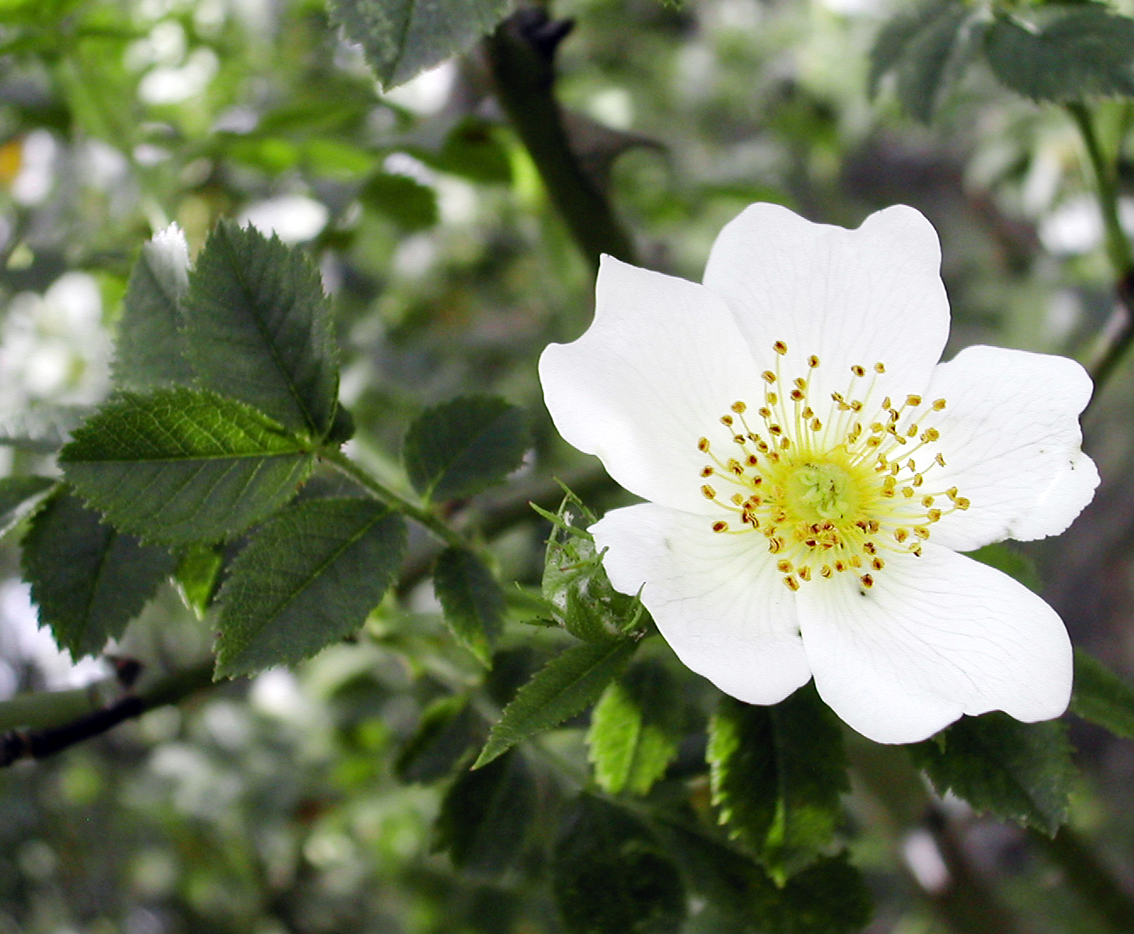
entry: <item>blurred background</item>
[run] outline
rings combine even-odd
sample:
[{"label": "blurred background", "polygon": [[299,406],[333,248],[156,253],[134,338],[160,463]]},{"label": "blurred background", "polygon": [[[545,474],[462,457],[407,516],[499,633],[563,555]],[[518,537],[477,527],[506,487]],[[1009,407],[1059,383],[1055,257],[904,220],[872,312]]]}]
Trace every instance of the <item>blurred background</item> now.
[{"label": "blurred background", "polygon": [[[533,463],[543,475],[576,471],[601,506],[616,501],[586,460],[555,439],[542,404],[534,364],[546,343],[578,336],[591,315],[593,274],[551,205],[531,159],[503,119],[478,50],[382,94],[357,48],[342,40],[320,0],[10,0],[0,4],[0,436],[0,473],[39,471],[61,433],[108,392],[113,329],[133,260],[152,233],[176,221],[195,252],[218,216],[233,216],[310,250],[333,297],[343,362],[342,397],[359,426],[352,452],[380,476],[396,474],[401,433],[422,407],[467,392],[494,392],[532,411],[538,440]],[[551,14],[576,21],[558,52],[556,89],[577,154],[608,194],[644,265],[696,280],[721,226],[754,200],[783,202],[813,220],[856,226],[868,212],[899,201],[919,207],[939,230],[954,321],[948,353],[977,342],[1091,358],[1111,316],[1115,290],[1078,133],[1064,111],[1018,99],[976,68],[951,91],[928,127],[902,115],[888,87],[869,95],[869,48],[893,6],[869,0],[557,0]],[[460,679],[475,667],[444,633],[430,587],[408,568],[396,604],[386,604],[356,643],[333,648],[300,667],[214,687],[47,761],[0,771],[0,934],[268,934],[332,932],[534,934],[559,930],[547,894],[532,882],[545,855],[529,846],[524,871],[489,880],[456,870],[433,846],[442,787],[399,777],[396,760],[444,677]],[[908,764],[859,748],[845,838],[875,897],[874,933],[1117,931],[1022,830],[971,815],[959,801],[909,805],[883,787],[911,780]],[[1085,445],[1104,477],[1095,501],[1064,537],[1024,548],[1077,643],[1132,676],[1132,373],[1123,362],[1088,412]],[[1080,779],[1071,822],[1128,892],[1134,892],[1134,748],[1072,718]],[[11,535],[0,546],[0,696],[101,683],[112,675],[105,659],[71,663],[38,628]],[[156,670],[208,655],[212,635],[171,588],[161,593],[115,651]],[[492,545],[503,578],[538,584],[546,526],[511,520]],[[1130,105],[1103,101],[1094,112],[1111,139],[1127,131]],[[528,632],[510,635],[512,668],[525,671]],[[950,905],[960,876],[978,908]],[[506,699],[517,676],[504,665],[499,692]],[[411,647],[429,645],[431,671]],[[1123,214],[1134,234],[1134,199]]]}]

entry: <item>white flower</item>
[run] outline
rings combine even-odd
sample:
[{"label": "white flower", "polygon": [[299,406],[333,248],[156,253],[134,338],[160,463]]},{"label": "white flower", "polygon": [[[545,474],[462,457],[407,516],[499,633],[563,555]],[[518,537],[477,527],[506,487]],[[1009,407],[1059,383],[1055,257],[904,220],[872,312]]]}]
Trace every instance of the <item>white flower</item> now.
[{"label": "white flower", "polygon": [[871,215],[857,231],[811,223],[781,207],[758,203],[727,225],[713,246],[702,286],[603,258],[592,327],[573,344],[548,346],[539,364],[546,403],[562,436],[577,448],[599,457],[614,480],[649,502],[612,511],[591,528],[614,587],[641,596],[663,635],[685,664],[740,701],[775,704],[813,677],[820,695],[852,728],[881,743],[921,741],[962,715],[1001,710],[1026,722],[1058,717],[1068,704],[1072,674],[1071,644],[1060,618],[1046,603],[1011,578],[959,553],[1010,537],[1027,541],[1062,532],[1092,498],[1099,474],[1082,450],[1077,417],[1090,397],[1092,381],[1078,364],[1065,358],[976,345],[939,364],[950,322],[936,233],[921,213],[901,205]]}]

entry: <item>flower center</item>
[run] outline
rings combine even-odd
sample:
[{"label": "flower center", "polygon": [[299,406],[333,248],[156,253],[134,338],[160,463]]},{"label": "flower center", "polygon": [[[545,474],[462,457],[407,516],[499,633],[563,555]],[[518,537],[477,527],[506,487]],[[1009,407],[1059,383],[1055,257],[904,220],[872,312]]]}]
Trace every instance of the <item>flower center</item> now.
[{"label": "flower center", "polygon": [[[731,514],[734,520],[718,519],[711,526],[716,533],[762,533],[788,588],[798,590],[802,583],[852,570],[864,588],[874,586],[873,574],[885,568],[885,552],[921,553],[921,543],[930,537],[930,526],[952,511],[968,509],[969,501],[954,488],[934,490],[930,474],[946,464],[939,447],[940,431],[928,423],[947,406],[944,398],[928,402],[912,394],[897,406],[889,396],[877,401],[874,382],[886,367],[876,362],[868,379],[866,367],[853,365],[847,392],[832,392],[829,399],[812,404],[808,379],[802,375],[785,384],[778,362],[788,349],[781,340],[772,346],[777,355],[776,371],[765,371],[764,404],[752,415],[746,402],[737,400],[720,420],[728,431],[728,453],[721,457],[706,436],[699,439],[697,448],[712,461],[701,470],[702,494]],[[808,357],[809,370],[819,368],[819,358]]]}]

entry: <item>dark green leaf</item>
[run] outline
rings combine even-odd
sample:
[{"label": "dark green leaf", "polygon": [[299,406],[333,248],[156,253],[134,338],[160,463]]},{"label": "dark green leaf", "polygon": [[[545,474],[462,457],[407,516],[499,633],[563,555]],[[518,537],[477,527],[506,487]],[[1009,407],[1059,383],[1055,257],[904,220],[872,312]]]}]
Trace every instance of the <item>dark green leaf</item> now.
[{"label": "dark green leaf", "polygon": [[1035,592],[1041,589],[1042,583],[1034,563],[1031,559],[1003,541],[985,546],[967,554],[973,559],[1001,571]]},{"label": "dark green leaf", "polygon": [[369,177],[359,192],[359,199],[363,206],[384,214],[408,232],[424,229],[435,225],[438,220],[436,196],[432,189],[407,176],[382,172]]},{"label": "dark green leaf", "polygon": [[1095,95],[1134,96],[1134,19],[1112,13],[1097,4],[1054,4],[1031,11],[1028,21],[1000,16],[988,29],[985,50],[989,63],[996,76],[1005,86],[1033,100],[1072,101]]},{"label": "dark green leaf", "polygon": [[666,669],[654,662],[636,665],[608,686],[594,709],[587,739],[590,761],[594,764],[596,781],[608,793],[617,794],[625,790],[638,795],[646,794],[676,756],[684,724],[684,712],[681,693]]},{"label": "dark green leaf", "polygon": [[356,498],[323,498],[296,503],[272,517],[256,530],[247,546],[234,561],[218,598],[217,677],[252,673],[271,666],[294,663],[355,632],[381,600],[399,568],[406,544],[405,519],[375,501]]},{"label": "dark green leaf", "polygon": [[305,442],[259,411],[210,392],[170,387],[145,396],[128,393],[118,394],[74,433],[74,440],[64,448],[60,458],[67,480],[119,528],[154,541],[174,543],[220,540],[261,520],[293,497],[312,469],[313,457]]},{"label": "dark green leaf", "polygon": [[180,304],[188,287],[189,258],[185,237],[174,225],[157,235],[145,245],[131,273],[124,300],[122,318],[119,324],[114,365],[115,382],[122,388],[141,390],[172,384],[191,384],[195,374],[186,354],[186,345],[182,330],[184,322]]},{"label": "dark green leaf", "polygon": [[394,764],[395,775],[403,782],[429,783],[448,776],[473,755],[481,721],[464,696],[453,696],[437,700],[425,710],[417,730],[398,755]]},{"label": "dark green leaf", "polygon": [[39,608],[41,625],[49,625],[59,646],[68,650],[74,659],[99,653],[109,639],[119,637],[175,566],[172,556],[163,549],[142,544],[137,538],[119,532],[102,521],[99,514],[83,505],[79,498],[67,492],[59,492],[35,515],[23,543],[23,578],[31,584],[32,598]]},{"label": "dark green leaf", "polygon": [[552,888],[567,930],[573,934],[677,934],[681,929],[687,912],[682,877],[646,827],[620,808],[588,795],[582,795],[564,816],[553,853]]},{"label": "dark green leaf", "polygon": [[1076,715],[1098,725],[1123,738],[1134,740],[1134,689],[1094,658],[1081,650],[1075,650],[1074,686],[1070,708]]},{"label": "dark green leaf", "polygon": [[425,3],[418,0],[329,0],[332,21],[341,27],[349,39],[362,45],[369,64],[386,89],[403,83],[454,54],[462,52],[477,39],[490,31],[508,10],[510,0],[447,0],[443,3]]},{"label": "dark green leaf", "polygon": [[898,99],[911,116],[924,122],[930,120],[944,88],[958,66],[963,50],[967,48],[965,31],[970,27],[974,11],[960,0],[922,0],[915,7],[903,9],[882,28],[871,51],[870,94],[876,94],[882,76],[890,71],[895,73]]},{"label": "dark green leaf", "polygon": [[44,496],[56,486],[57,481],[48,478],[33,476],[7,477],[0,479],[0,536],[7,533],[29,515],[42,500]]},{"label": "dark green leaf", "polygon": [[514,750],[481,770],[462,773],[445,795],[436,824],[437,848],[447,850],[455,866],[474,875],[491,877],[500,874],[514,862],[522,850],[536,808],[536,790],[534,781],[522,756]]},{"label": "dark green leaf", "polygon": [[583,710],[597,699],[610,681],[618,675],[633,653],[637,644],[633,639],[600,643],[587,643],[572,647],[540,669],[505,708],[500,721],[493,727],[488,740],[473,768],[480,768],[516,744],[538,733],[554,727]]},{"label": "dark green leaf", "polygon": [[1070,788],[1076,773],[1071,760],[1071,749],[1063,724],[1057,721],[1022,723],[999,711],[978,717],[965,717],[932,739],[908,747],[916,765],[925,771],[940,794],[949,791],[966,800],[976,808],[1053,835],[1066,820]]},{"label": "dark green leaf", "polygon": [[492,649],[502,629],[505,610],[504,593],[490,571],[476,555],[466,549],[450,548],[442,552],[435,563],[433,581],[436,595],[443,608],[445,621],[459,642],[471,651],[478,660],[487,667],[491,666]]},{"label": "dark green leaf", "polygon": [[440,501],[468,496],[503,480],[508,473],[519,466],[530,442],[525,412],[497,398],[465,396],[424,412],[411,426],[404,442],[403,458],[408,475],[415,489],[425,498]]},{"label": "dark green leaf", "polygon": [[185,335],[191,359],[204,386],[258,408],[293,430],[324,438],[331,428],[337,403],[337,347],[319,273],[305,255],[274,238],[268,239],[252,227],[241,228],[230,221],[219,222],[199,255],[184,303]]},{"label": "dark green leaf", "polygon": [[720,809],[721,823],[728,825],[731,834],[751,846],[779,879],[812,862],[831,840],[841,816],[840,793],[849,791],[841,728],[836,717],[819,698],[813,687],[807,684],[777,706],[749,706],[729,697],[723,697],[711,722],[708,751],[713,801]]}]

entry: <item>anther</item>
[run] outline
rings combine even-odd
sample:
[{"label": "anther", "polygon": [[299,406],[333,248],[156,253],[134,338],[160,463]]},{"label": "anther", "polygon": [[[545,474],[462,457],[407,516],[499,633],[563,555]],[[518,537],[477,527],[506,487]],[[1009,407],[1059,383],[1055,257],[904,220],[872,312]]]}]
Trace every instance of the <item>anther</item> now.
[{"label": "anther", "polygon": [[787,346],[785,342],[777,340],[773,345],[773,350],[781,356],[787,354]]},{"label": "anther", "polygon": [[732,404],[731,409],[734,413],[741,414],[745,412],[747,407],[743,401],[738,400]]},{"label": "anther", "polygon": [[943,456],[940,452],[935,455],[935,461],[939,466],[944,467],[945,465],[945,461]]},{"label": "anther", "polygon": [[820,363],[819,358],[815,355],[811,355],[808,359],[808,363],[809,367],[813,369],[818,367]]},{"label": "anther", "polygon": [[800,586],[799,581],[793,576],[790,575],[784,578],[784,582],[788,588],[794,592],[799,590]]},{"label": "anther", "polygon": [[942,398],[935,400],[932,404],[932,408],[937,411],[945,410],[946,406],[946,400]]},{"label": "anther", "polygon": [[710,465],[706,465],[701,472],[701,477],[706,478],[712,476],[715,472],[713,467]]},{"label": "anther", "polygon": [[885,372],[885,365],[881,362],[877,362],[874,366],[875,371],[880,374]]},{"label": "anther", "polygon": [[787,560],[782,560],[777,563],[777,570],[785,574],[791,573],[793,569],[793,565],[791,561]]},{"label": "anther", "polygon": [[809,566],[803,566],[798,569],[798,574],[800,578],[804,581],[811,581],[811,571]]},{"label": "anther", "polygon": [[863,586],[867,588],[871,588],[874,583],[872,576],[868,573],[861,576],[860,580]]},{"label": "anther", "polygon": [[797,388],[792,390],[790,394],[790,398],[794,401],[799,402],[803,401],[806,397],[804,392]]},{"label": "anther", "polygon": [[911,394],[906,397],[906,405],[912,407],[917,407],[921,405],[922,399],[920,395]]},{"label": "anther", "polygon": [[706,484],[701,487],[701,491],[705,498],[712,500],[716,498],[716,492],[712,486]]},{"label": "anther", "polygon": [[720,420],[723,424],[727,426],[732,426],[735,420],[729,415],[725,415],[720,418]]},{"label": "anther", "polygon": [[860,365],[851,365],[851,370],[854,376],[859,377],[865,377],[865,369]]},{"label": "anther", "polygon": [[698,441],[698,449],[702,452],[708,452],[710,448],[710,444],[707,438],[702,437]]},{"label": "anther", "polygon": [[762,373],[762,378],[768,383],[773,385],[776,381],[776,377],[775,373],[769,370],[767,370]]},{"label": "anther", "polygon": [[715,521],[712,526],[712,530],[716,533],[722,533],[728,531],[728,526],[727,522],[721,521]]}]

